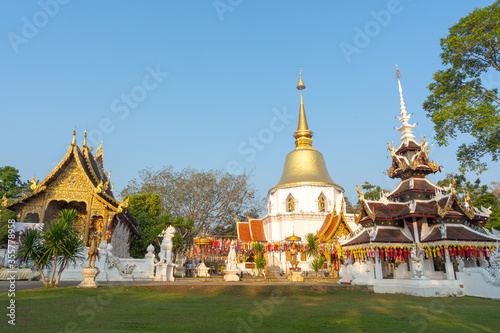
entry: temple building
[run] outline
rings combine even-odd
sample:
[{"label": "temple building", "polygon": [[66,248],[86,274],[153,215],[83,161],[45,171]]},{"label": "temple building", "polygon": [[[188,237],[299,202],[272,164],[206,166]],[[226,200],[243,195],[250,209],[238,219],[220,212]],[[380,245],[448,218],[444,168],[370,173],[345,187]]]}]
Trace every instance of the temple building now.
[{"label": "temple building", "polygon": [[94,234],[99,233],[100,239],[112,244],[116,255],[123,257],[128,257],[129,246],[133,236],[139,234],[136,229],[137,223],[127,209],[127,200],[121,202],[115,199],[110,181],[111,172],[104,172],[102,143],[97,149],[95,157],[92,153],[93,148],[87,146],[87,134],[85,130],[84,140],[81,148],[76,145],[76,131],[73,129],[73,137],[70,147],[61,161],[49,175],[44,178],[41,182],[37,183],[34,176],[31,180],[31,193],[23,194],[20,198],[8,202],[6,198],[3,198],[2,206],[16,212],[17,222],[42,223],[47,223],[56,218],[60,210],[70,208],[77,210],[79,216],[77,227],[82,236],[84,245],[88,246]]},{"label": "temple building", "polygon": [[[369,272],[373,264],[361,269],[358,278],[364,274],[365,281],[371,280],[367,276],[371,274],[375,279],[374,285],[387,287],[386,291],[407,292],[426,296],[425,291],[431,285],[415,284],[398,284],[397,280],[416,279],[422,275],[423,279],[456,281],[453,264],[465,259],[465,266],[476,266],[480,256],[486,258],[500,239],[482,228],[492,211],[483,207],[479,209],[472,206],[468,193],[464,189],[462,198],[458,193],[454,180],[450,178],[450,187],[442,188],[429,181],[425,176],[441,171],[441,167],[429,159],[430,148],[424,136],[420,142],[416,141],[412,131],[415,125],[409,123],[410,117],[406,110],[401,84],[399,69],[396,74],[398,81],[400,100],[400,118],[401,126],[397,129],[401,134],[401,141],[398,147],[388,145],[392,158],[392,163],[387,172],[388,177],[400,179],[400,183],[389,193],[382,194],[381,200],[367,200],[358,187],[361,210],[355,221],[363,228],[351,238],[341,242],[346,258],[363,262],[374,260],[374,271]],[[457,294],[461,293],[459,284],[443,283],[438,290],[432,292]],[[389,276],[394,279],[390,286],[377,281]],[[420,273],[419,268],[418,264],[423,265]]]},{"label": "temple building", "polygon": [[[245,222],[237,222],[238,241],[247,242],[255,241],[273,243],[285,242],[286,238],[290,236],[297,236],[304,240],[304,236],[308,233],[316,234],[321,231],[322,240],[327,238],[331,240],[351,233],[355,228],[354,215],[345,213],[344,189],[334,182],[329,172],[322,154],[312,146],[313,134],[308,125],[304,106],[303,93],[305,86],[300,75],[299,82],[297,88],[300,92],[300,102],[298,126],[293,135],[295,139],[295,148],[286,157],[281,177],[275,186],[268,191],[268,214],[260,219],[249,219]],[[305,256],[301,256],[303,267],[308,269]],[[280,255],[278,261],[283,260]]]}]

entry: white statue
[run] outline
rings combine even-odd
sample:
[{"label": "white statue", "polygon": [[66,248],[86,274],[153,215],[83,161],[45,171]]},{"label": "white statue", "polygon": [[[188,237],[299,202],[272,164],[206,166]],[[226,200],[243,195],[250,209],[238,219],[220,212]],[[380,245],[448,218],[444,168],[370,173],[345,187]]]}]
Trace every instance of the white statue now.
[{"label": "white statue", "polygon": [[423,259],[424,251],[421,245],[419,243],[418,245],[414,243],[412,247],[411,254],[412,265],[414,273],[414,275],[413,279],[426,279],[426,278],[423,274]]},{"label": "white statue", "polygon": [[441,238],[443,239],[447,238],[447,227],[443,222],[442,226],[439,227],[439,229],[441,233]]},{"label": "white statue", "polygon": [[160,246],[160,263],[172,263],[171,256],[172,258],[172,237],[173,239],[175,233],[175,229],[173,226],[169,226],[159,235],[164,237]]},{"label": "white statue", "polygon": [[226,263],[226,265],[224,273],[224,280],[228,282],[237,281],[241,280],[240,279],[238,275],[239,271],[239,270],[237,266],[237,255],[236,250],[235,243],[233,240],[230,244],[230,249]]},{"label": "white statue", "polygon": [[174,267],[175,266],[172,262],[172,252],[173,246],[172,239],[175,233],[175,227],[169,226],[158,236],[163,236],[162,242],[160,246],[160,260],[156,265],[156,272],[155,281],[174,281],[175,279],[173,275]]},{"label": "white statue", "polygon": [[226,267],[226,270],[237,270],[237,256],[235,248],[235,244],[233,240],[230,244],[230,250],[228,256]]},{"label": "white statue", "polygon": [[369,228],[368,233],[370,241],[374,241],[376,237],[377,233],[377,225],[374,225],[370,230]]}]

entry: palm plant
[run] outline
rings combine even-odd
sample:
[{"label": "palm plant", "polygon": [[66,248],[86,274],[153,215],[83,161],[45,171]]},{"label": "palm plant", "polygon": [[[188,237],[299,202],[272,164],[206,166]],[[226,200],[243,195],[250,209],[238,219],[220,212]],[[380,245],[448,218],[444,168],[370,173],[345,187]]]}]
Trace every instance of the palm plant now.
[{"label": "palm plant", "polygon": [[309,263],[310,268],[316,273],[316,277],[319,278],[318,273],[323,267],[324,263],[326,259],[322,256],[319,257],[314,259]]},{"label": "palm plant", "polygon": [[264,248],[262,243],[256,242],[253,245],[253,249],[255,254],[255,258],[254,260],[256,269],[257,269],[259,276],[261,272],[265,267],[266,261],[264,257],[263,259],[263,250]]},{"label": "palm plant", "polygon": [[[82,253],[83,249],[83,245],[78,233],[72,226],[77,217],[77,211],[72,209],[59,211],[59,218],[44,226],[43,231],[28,229],[21,234],[21,242],[22,246],[17,256],[24,261],[32,260],[35,266],[40,273],[43,282],[45,286],[57,286],[60,280],[60,276],[69,263],[76,263],[76,261],[84,258]],[[52,267],[52,272],[48,281],[42,270],[46,267]],[[57,278],[53,281],[56,276],[57,271]]]},{"label": "palm plant", "polygon": [[309,257],[318,257],[319,251],[319,243],[317,239],[313,233],[308,233],[304,236],[307,246],[306,255]]},{"label": "palm plant", "polygon": [[42,259],[43,246],[41,241],[42,237],[40,230],[36,229],[26,229],[20,233],[20,246],[17,253],[17,258],[21,258],[22,262],[32,261],[35,267],[40,274],[43,283],[46,287],[47,283],[46,278],[43,272],[43,268],[46,266],[46,262]]}]

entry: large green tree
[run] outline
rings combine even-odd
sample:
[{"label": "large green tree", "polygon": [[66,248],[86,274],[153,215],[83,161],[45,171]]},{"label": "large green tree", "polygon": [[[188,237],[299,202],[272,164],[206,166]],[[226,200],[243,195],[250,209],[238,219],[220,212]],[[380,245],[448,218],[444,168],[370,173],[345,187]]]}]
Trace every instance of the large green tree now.
[{"label": "large green tree", "polygon": [[129,197],[129,205],[128,209],[134,218],[138,223],[138,229],[140,236],[134,238],[131,244],[130,251],[131,256],[137,258],[143,258],[147,251],[147,247],[151,244],[155,247],[156,253],[159,253],[161,241],[158,236],[169,224],[176,228],[176,233],[173,240],[174,255],[183,251],[185,247],[186,237],[193,227],[193,221],[189,219],[181,217],[174,218],[164,212],[160,196],[157,194],[143,193],[138,195],[132,195]]},{"label": "large green tree", "polygon": [[130,213],[138,223],[138,229],[140,236],[133,238],[130,248],[130,256],[137,258],[143,258],[147,251],[148,244],[153,244],[157,253],[158,253],[159,249],[158,235],[164,230],[169,219],[169,217],[164,215],[160,196],[156,194],[145,193],[137,195],[133,195],[129,197],[129,204],[128,208]]},{"label": "large green tree", "polygon": [[496,1],[490,6],[480,9],[476,9],[449,29],[449,35],[441,40],[442,56],[442,63],[448,68],[435,72],[433,81],[428,87],[431,93],[423,104],[424,109],[428,112],[427,116],[432,119],[436,133],[435,138],[439,145],[447,145],[450,139],[456,139],[458,133],[467,133],[474,139],[469,143],[464,143],[459,146],[457,153],[457,157],[461,166],[461,171],[471,170],[479,173],[486,170],[487,166],[483,157],[489,156],[493,161],[497,161],[500,153],[500,116],[499,112],[500,100],[497,87],[492,86],[494,74],[500,72],[500,1]]},{"label": "large green tree", "polygon": [[489,219],[485,226],[487,228],[491,228],[500,229],[500,200],[491,190],[487,185],[482,184],[479,178],[472,182],[466,179],[464,175],[459,175],[449,174],[445,179],[438,181],[437,186],[446,187],[450,185],[450,179],[454,178],[456,183],[457,193],[461,193],[464,197],[467,191],[470,196],[471,204],[480,210],[482,206],[486,208],[491,207],[492,213]]},{"label": "large green tree", "polygon": [[[30,191],[28,182],[22,182],[19,172],[16,168],[9,166],[0,167],[0,203],[2,202],[2,198],[5,196],[8,200],[17,198],[21,196],[22,192],[29,193]],[[0,206],[0,245],[7,244],[8,228],[8,220],[16,218],[15,213],[12,211]]]},{"label": "large green tree", "polygon": [[194,221],[193,229],[189,236],[199,234],[204,227],[208,234],[222,234],[229,230],[234,230],[234,216],[244,216],[246,211],[256,214],[261,211],[265,204],[264,200],[257,197],[257,193],[250,181],[250,174],[235,175],[219,170],[202,171],[191,168],[187,168],[176,173],[171,166],[157,171],[150,169],[145,169],[139,172],[139,179],[135,179],[129,182],[127,186],[121,193],[122,197],[146,193],[156,194],[160,196],[164,212],[173,217],[180,217]]},{"label": "large green tree", "polygon": [[0,167],[0,199],[5,195],[7,199],[15,199],[21,196],[22,191],[26,193],[30,191],[28,182],[22,182],[19,173],[17,169],[11,166]]}]

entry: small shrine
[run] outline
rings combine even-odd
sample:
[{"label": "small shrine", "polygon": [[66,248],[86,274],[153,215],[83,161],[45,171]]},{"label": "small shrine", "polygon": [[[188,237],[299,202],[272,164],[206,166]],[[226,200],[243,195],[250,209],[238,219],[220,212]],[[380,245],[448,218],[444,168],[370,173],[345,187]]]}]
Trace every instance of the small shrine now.
[{"label": "small shrine", "polygon": [[[429,158],[430,148],[424,137],[418,142],[411,131],[416,125],[409,123],[410,117],[406,110],[401,84],[399,69],[396,73],[399,88],[401,113],[399,119],[401,125],[397,130],[401,132],[401,143],[397,146],[387,144],[393,161],[386,174],[392,178],[400,179],[400,183],[389,193],[384,193],[380,200],[367,200],[358,186],[359,199],[362,208],[355,221],[363,228],[341,243],[346,261],[354,265],[349,272],[345,269],[343,273],[348,274],[351,282],[361,284],[374,284],[375,291],[388,292],[403,292],[422,296],[439,295],[460,295],[464,293],[463,284],[456,281],[455,267],[459,267],[461,262],[465,262],[465,266],[476,267],[482,262],[486,266],[500,238],[491,234],[482,227],[491,213],[486,207],[472,207],[467,190],[461,197],[452,178],[448,188],[442,188],[429,181],[426,176],[441,170],[440,166]],[[416,281],[412,283],[403,282],[409,280]],[[368,269],[374,265],[375,271]],[[432,280],[432,284],[426,281]]]},{"label": "small shrine", "polygon": [[32,178],[30,187],[32,192],[12,201],[3,200],[2,206],[16,212],[18,222],[46,223],[57,217],[60,210],[70,208],[77,210],[80,223],[76,225],[83,238],[84,245],[89,247],[94,234],[100,234],[99,243],[103,241],[112,244],[116,255],[123,257],[129,257],[128,249],[133,236],[139,234],[136,229],[137,223],[127,210],[128,204],[127,200],[121,202],[115,199],[113,191],[113,185],[110,185],[111,171],[104,172],[102,143],[98,148],[94,156],[92,147],[87,146],[87,134],[85,130],[82,146],[78,147],[76,140],[76,131],[74,128],[72,142],[64,157],[51,173],[39,182]]}]

